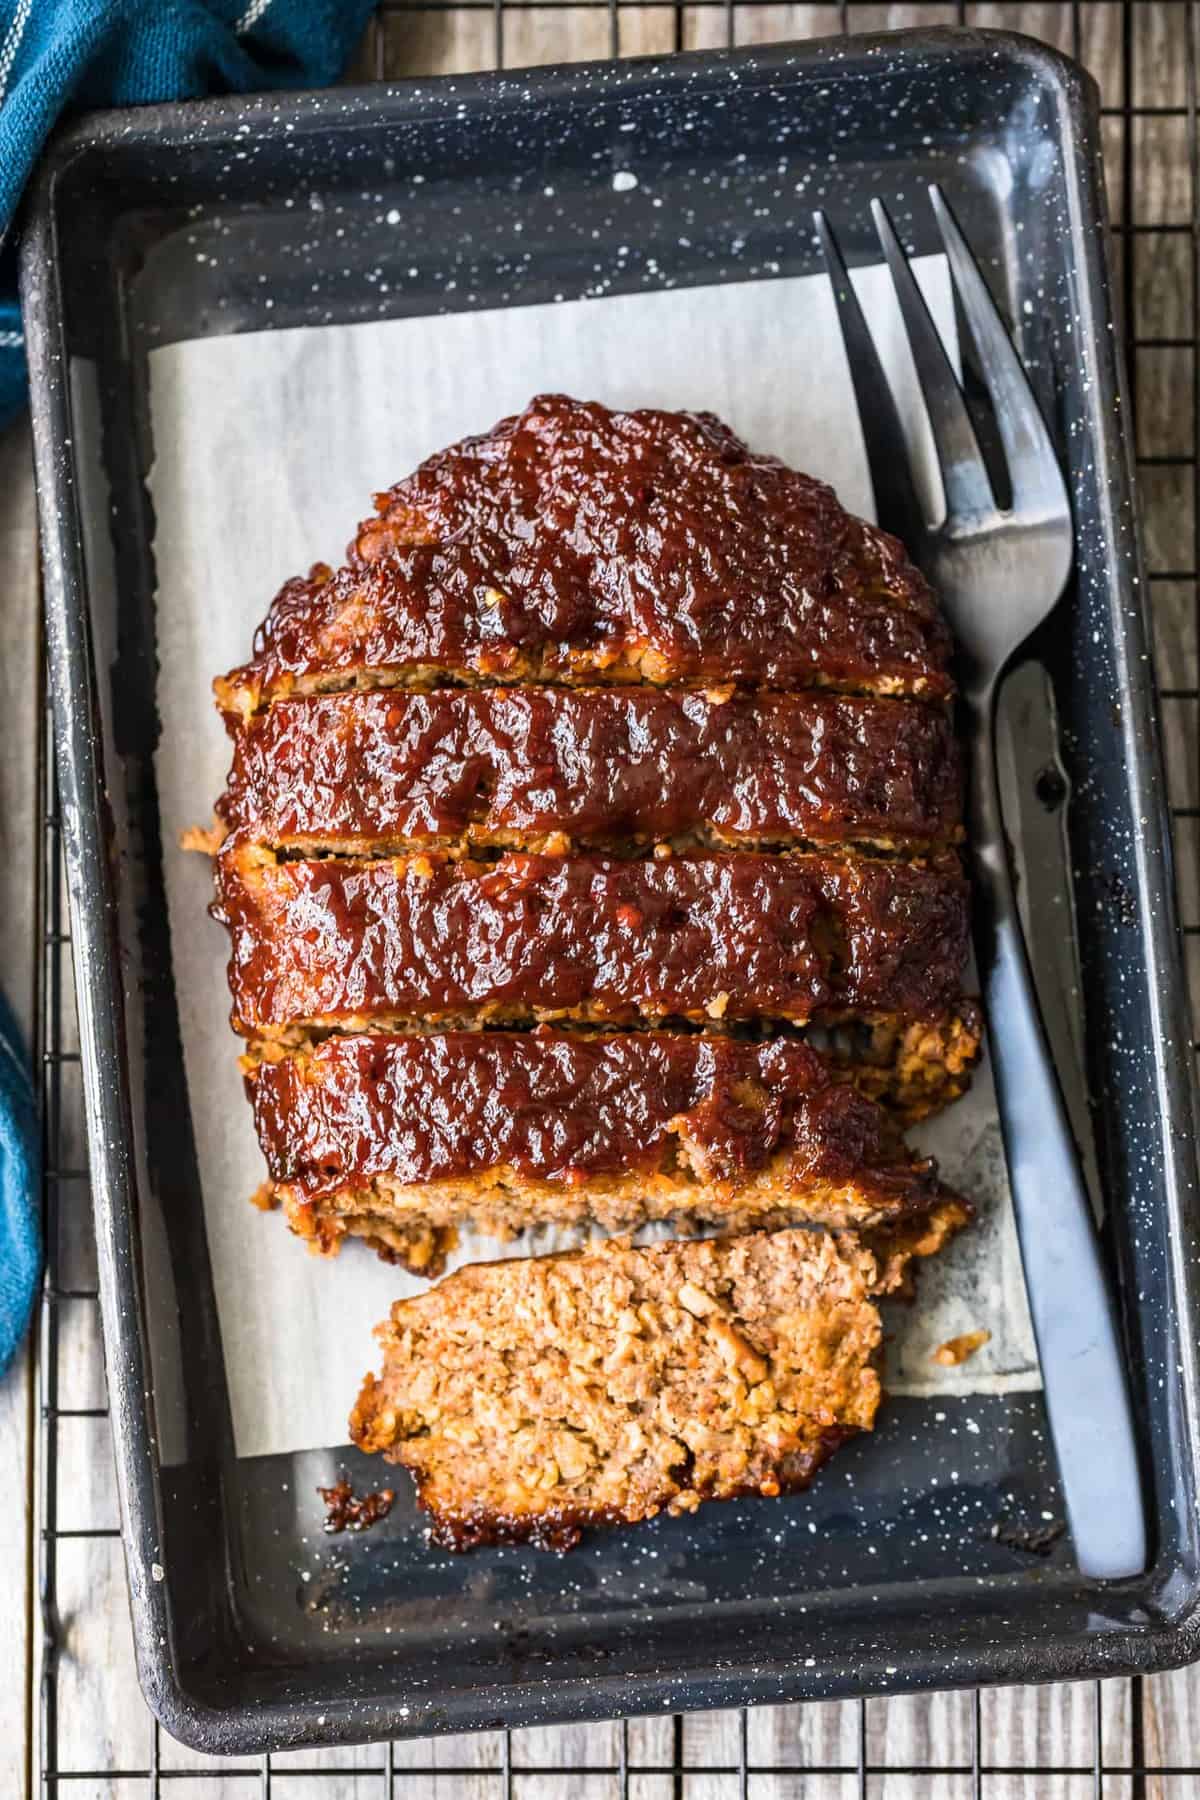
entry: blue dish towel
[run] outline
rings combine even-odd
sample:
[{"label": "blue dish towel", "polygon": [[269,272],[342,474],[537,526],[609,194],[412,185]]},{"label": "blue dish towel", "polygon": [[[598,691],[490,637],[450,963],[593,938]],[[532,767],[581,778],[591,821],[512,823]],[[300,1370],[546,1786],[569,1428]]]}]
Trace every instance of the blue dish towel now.
[{"label": "blue dish towel", "polygon": [[25,367],[9,228],[24,186],[50,131],[67,110],[197,98],[210,94],[321,86],[338,78],[362,37],[375,0],[0,0],[0,240],[7,246],[0,260],[0,429],[24,406]]},{"label": "blue dish towel", "polygon": [[[209,94],[324,85],[339,76],[365,31],[374,0],[14,0],[0,0],[0,429],[25,405],[26,373],[16,287],[16,267],[10,227],[27,179],[52,128],[67,111],[202,97]],[[28,1325],[41,1262],[38,1220],[38,1121],[32,1086],[13,1021],[0,998],[0,1373],[9,1365]]]},{"label": "blue dish towel", "polygon": [[39,1155],[39,1125],[32,1083],[16,1026],[7,1006],[0,995],[0,1372],[7,1368],[23,1338],[30,1314],[41,1264],[38,1197]]}]

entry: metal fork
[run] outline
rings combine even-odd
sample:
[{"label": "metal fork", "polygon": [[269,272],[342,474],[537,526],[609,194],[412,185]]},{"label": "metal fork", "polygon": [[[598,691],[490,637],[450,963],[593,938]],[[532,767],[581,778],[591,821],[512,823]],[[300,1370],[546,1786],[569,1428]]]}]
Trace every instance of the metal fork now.
[{"label": "metal fork", "polygon": [[974,339],[1011,485],[1011,505],[998,507],[963,393],[882,201],[872,201],[873,218],[895,289],[932,429],[944,486],[945,517],[932,523],[916,501],[895,404],[831,227],[822,212],[814,218],[834,291],[868,453],[880,522],[900,536],[935,588],[957,640],[969,755],[967,820],[975,886],[975,936],[989,1026],[989,1044],[1029,1301],[1042,1369],[1047,1412],[1079,1568],[1089,1577],[1115,1579],[1143,1572],[1146,1558],[1145,1520],[1133,1422],[1116,1320],[1085,1183],[1036,998],[1018,914],[999,798],[995,748],[995,703],[999,683],[1015,652],[1060,600],[1073,562],[1073,531],[1068,496],[1056,454],[1014,347],[944,196],[935,185],[929,191],[961,309]]}]

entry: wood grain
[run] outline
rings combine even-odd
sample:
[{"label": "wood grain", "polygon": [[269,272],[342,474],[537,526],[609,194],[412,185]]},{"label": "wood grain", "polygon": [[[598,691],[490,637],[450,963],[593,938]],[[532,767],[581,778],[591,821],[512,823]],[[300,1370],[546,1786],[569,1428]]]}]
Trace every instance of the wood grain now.
[{"label": "wood grain", "polygon": [[[1114,1771],[1098,1790],[1091,1771],[1097,1742],[1108,1769],[1183,1765],[1200,1758],[1200,1671],[1185,1671],[1136,1685],[1124,1680],[1030,1689],[969,1694],[780,1707],[671,1719],[631,1720],[624,1734],[634,1800],[740,1800],[736,1768],[744,1739],[752,1768],[748,1800],[853,1800],[860,1746],[874,1770],[866,1787],[871,1800],[968,1800],[976,1733],[984,1800],[1133,1800],[1131,1777]],[[1144,344],[1133,365],[1137,446],[1141,456],[1193,458],[1192,351],[1153,342],[1194,337],[1196,320],[1187,119],[1179,115],[1135,118],[1127,146],[1120,117],[1104,118],[1108,189],[1115,222],[1178,228],[1116,243],[1120,266],[1130,256],[1132,324]],[[62,1767],[147,1768],[154,1734],[134,1682],[119,1543],[67,1540],[58,1564],[67,1642],[59,1687]],[[965,22],[1030,33],[1070,53],[1076,39],[1108,106],[1160,107],[1185,105],[1186,8],[1154,0],[1133,7],[1128,45],[1116,0],[1087,4],[856,4],[845,10],[860,31]],[[0,940],[5,971],[30,970],[31,895],[21,898],[21,871],[32,866],[36,584],[27,447],[20,435],[0,445],[7,574],[0,681],[8,725],[0,778]],[[500,43],[491,9],[423,9],[393,8],[368,31],[354,69],[357,80],[458,72],[492,65],[499,51],[508,67],[608,55],[612,29],[606,7],[507,9]],[[1197,684],[1195,472],[1189,460],[1141,469],[1140,490],[1150,567],[1158,679],[1177,692]],[[615,1773],[560,1773],[565,1768],[614,1770],[622,1743],[618,1725],[518,1731],[511,1743],[519,1800],[599,1800],[618,1791]],[[501,1800],[501,1734],[395,1746],[396,1792],[409,1800]],[[371,1748],[272,1758],[272,1792],[324,1800],[383,1800],[386,1748]],[[722,5],[624,7],[617,14],[617,47],[622,55],[725,45],[731,20]],[[103,1420],[60,1421],[64,1517],[92,1524],[110,1522],[114,1504]],[[103,1405],[95,1302],[65,1306],[61,1326],[61,1404],[84,1409]],[[730,14],[739,44],[836,33],[844,10],[839,4],[782,5],[742,2]],[[158,1748],[172,1800],[236,1800],[265,1792],[258,1767],[210,1779],[213,1763],[161,1738]],[[0,1521],[0,1628],[13,1643],[26,1635],[31,1519],[18,1507]],[[1199,805],[1197,702],[1178,694],[1163,703],[1172,800]],[[24,1494],[31,1460],[28,1374],[20,1367],[0,1390],[0,1457]],[[28,1687],[0,1682],[0,1800],[25,1792]],[[75,1288],[94,1284],[95,1262],[82,1183],[66,1188],[58,1253],[60,1281]],[[1177,823],[1181,913],[1200,927],[1200,819]],[[84,1155],[77,1070],[65,1071],[63,1161],[80,1168]],[[72,1799],[120,1800],[147,1792],[146,1782],[71,1783]],[[1146,1800],[1182,1800],[1197,1790],[1191,1778],[1148,1775]],[[779,1766],[845,1769],[845,1775],[768,1774]],[[1124,193],[1126,150],[1133,152],[1134,191]],[[678,1735],[684,1774],[655,1773],[672,1768]],[[1029,1772],[1045,1762],[1065,1772],[1051,1776]],[[1200,1002],[1200,949],[1192,985]]]},{"label": "wood grain", "polygon": [[[31,446],[25,424],[0,436],[0,545],[6,577],[0,620],[0,706],[7,721],[4,756],[0,760],[0,982],[28,1044],[32,1036],[36,958],[34,941],[36,773],[40,647],[39,618],[40,599]],[[28,1643],[32,1621],[34,1426],[32,1352],[27,1346],[0,1383],[0,1459],[10,1500],[0,1513],[0,1640],[13,1647]],[[32,1669],[24,1657],[7,1659],[11,1677],[0,1683],[0,1798],[12,1800],[24,1792],[32,1770]]]}]

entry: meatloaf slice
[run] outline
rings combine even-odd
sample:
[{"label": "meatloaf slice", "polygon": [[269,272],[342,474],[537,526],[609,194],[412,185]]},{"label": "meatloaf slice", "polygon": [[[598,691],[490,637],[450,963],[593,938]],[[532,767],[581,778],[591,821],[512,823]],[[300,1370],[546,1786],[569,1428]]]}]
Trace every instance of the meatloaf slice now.
[{"label": "meatloaf slice", "polygon": [[851,690],[941,695],[950,691],[948,634],[926,582],[895,538],[845,512],[829,486],[752,452],[713,416],[648,410],[626,413],[553,395],[534,400],[523,413],[440,453],[376,501],[377,515],[361,527],[340,571],[318,564],[307,578],[290,581],[273,602],[250,661],[215,684],[219,704],[229,717],[244,719],[282,695],[341,687],[492,681],[744,682],[765,687],[830,686]]},{"label": "meatloaf slice", "polygon": [[496,863],[457,861],[438,853],[376,860],[286,860],[253,846],[235,843],[218,857],[216,917],[230,929],[234,1022],[246,1035],[296,1041],[297,1031],[553,1019],[630,1023],[673,1016],[733,1023],[758,1016],[802,1022],[847,1012],[930,1017],[956,1000],[969,947],[968,886],[953,855],[939,866],[819,855],[703,854],[644,860],[506,853]]},{"label": "meatloaf slice", "polygon": [[773,1496],[802,1487],[843,1440],[872,1428],[879,1403],[880,1316],[872,1298],[894,1281],[898,1256],[855,1236],[791,1231],[634,1248],[618,1239],[588,1252],[467,1266],[416,1298],[398,1302],[376,1333],[383,1347],[382,1375],[367,1375],[349,1424],[354,1442],[412,1470],[437,1545],[460,1550],[491,1542],[529,1541],[558,1550],[572,1547],[588,1524],[627,1522],[692,1511],[703,1501],[746,1495]]},{"label": "meatloaf slice", "polygon": [[910,1124],[940,1112],[966,1091],[981,1050],[983,1034],[982,1011],[977,1001],[963,998],[933,1016],[910,1019],[881,1013],[867,1022],[849,1020],[828,1033],[817,1031],[818,1046],[826,1049],[833,1064],[864,1094],[887,1106]]},{"label": "meatloaf slice", "polygon": [[557,1032],[544,1027],[527,1032],[336,1036],[301,1054],[245,1064],[258,1133],[273,1185],[268,1198],[283,1204],[292,1228],[329,1252],[350,1232],[421,1272],[434,1273],[461,1224],[503,1237],[533,1226],[596,1223],[617,1231],[669,1216],[735,1229],[803,1221],[835,1226],[866,1225],[926,1211],[943,1197],[932,1165],[910,1154],[894,1119],[837,1074],[819,1053],[795,1039],[750,1043],[697,1034]]},{"label": "meatloaf slice", "polygon": [[496,845],[534,850],[571,844],[621,848],[663,840],[720,845],[851,842],[923,847],[961,837],[961,769],[950,719],[944,707],[822,694],[752,696],[535,689],[338,695],[280,702],[236,735],[232,769],[218,815],[238,837],[282,849],[374,854],[435,845]]}]

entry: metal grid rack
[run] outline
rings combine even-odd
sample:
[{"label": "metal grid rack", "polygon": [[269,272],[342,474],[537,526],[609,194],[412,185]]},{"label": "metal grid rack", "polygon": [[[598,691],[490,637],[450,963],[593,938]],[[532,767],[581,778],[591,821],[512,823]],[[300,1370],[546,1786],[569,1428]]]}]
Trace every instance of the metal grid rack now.
[{"label": "metal grid rack", "polygon": [[[38,1035],[44,1127],[47,1265],[37,1350],[38,1442],[36,1496],[41,1668],[34,1785],[100,1797],[306,1795],[318,1800],[425,1795],[443,1800],[786,1800],[887,1800],[904,1794],[938,1800],[1132,1800],[1200,1794],[1200,1674],[893,1701],[879,1700],[529,1731],[228,1763],[191,1755],[158,1731],[134,1686],[102,1380],[79,1059],[49,723],[42,721]],[[1106,154],[1154,614],[1183,909],[1191,966],[1200,974],[1200,691],[1197,674],[1200,483],[1195,424],[1200,411],[1200,7],[1192,0],[1053,0],[1048,4],[975,4],[957,0],[891,6],[852,0],[803,6],[748,0],[386,0],[371,23],[354,73],[358,79],[801,37],[938,22],[1003,26],[1043,37],[1087,63],[1102,84]]]}]

